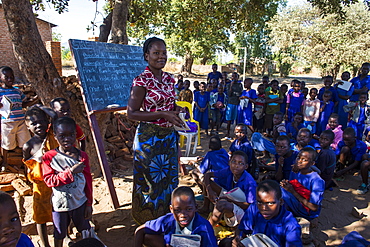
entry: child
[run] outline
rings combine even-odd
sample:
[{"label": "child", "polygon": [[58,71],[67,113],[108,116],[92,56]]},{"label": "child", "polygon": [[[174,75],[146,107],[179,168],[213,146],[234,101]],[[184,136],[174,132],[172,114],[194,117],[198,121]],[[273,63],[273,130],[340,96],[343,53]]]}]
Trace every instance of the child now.
[{"label": "child", "polygon": [[303,123],[303,119],[304,117],[302,113],[300,112],[296,112],[294,116],[293,122],[287,124],[287,128],[286,126],[287,132],[288,137],[292,139],[292,142],[294,142],[296,141],[298,132],[300,129],[305,127]]},{"label": "child", "polygon": [[282,112],[285,116],[286,112],[286,107],[287,95],[286,95],[288,90],[288,86],[286,84],[282,84],[280,88],[281,95],[283,96],[283,101],[280,105],[280,112]]},{"label": "child", "polygon": [[285,119],[286,119],[288,123],[293,121],[294,114],[297,112],[301,112],[302,105],[304,98],[304,94],[300,91],[301,87],[301,85],[300,81],[295,81],[293,84],[293,92],[289,93],[288,92],[287,98],[286,115]]},{"label": "child", "polygon": [[0,191],[0,217],[1,221],[0,228],[0,246],[9,247],[34,247],[33,243],[27,235],[23,233],[21,233],[22,227],[19,215],[17,211],[17,208],[13,199],[10,195],[5,192]]},{"label": "child", "polygon": [[334,134],[334,139],[331,145],[332,150],[335,151],[336,151],[338,144],[342,139],[343,131],[342,132],[342,127],[343,126],[339,125],[339,118],[338,114],[334,113],[332,113],[330,117],[326,128],[327,130],[331,130]]},{"label": "child", "polygon": [[257,89],[258,95],[257,93],[257,98],[253,101],[254,100],[250,100],[254,103],[253,120],[253,126],[254,130],[259,131],[257,132],[262,132],[264,124],[264,118],[265,98],[265,90],[263,84],[260,84]]},{"label": "child", "polygon": [[191,90],[189,89],[190,85],[190,81],[189,80],[185,80],[183,85],[184,85],[183,91],[182,89],[179,95],[179,101],[185,101],[191,104],[193,100],[193,94]]},{"label": "child", "polygon": [[[50,103],[50,105],[52,109],[56,114],[56,116],[52,116],[52,114],[48,114],[54,119],[62,117],[70,117],[71,113],[71,108],[69,103],[66,99],[58,97],[58,98],[53,99]],[[86,146],[86,137],[82,131],[82,130],[78,124],[76,124],[76,138],[79,144],[80,149],[85,152]]]},{"label": "child", "polygon": [[282,198],[282,193],[278,183],[272,180],[263,180],[258,186],[256,196],[257,203],[252,204],[246,211],[244,216],[239,226],[240,234],[236,234],[237,236],[234,240],[234,246],[239,246],[238,243],[249,234],[255,234],[260,233],[264,234],[279,246],[296,246],[294,247],[302,246],[301,233],[301,228],[297,221],[293,216],[291,212],[287,211],[284,206],[284,202]]},{"label": "child", "polygon": [[[338,104],[334,110],[334,112],[338,113],[339,117],[339,124],[341,124],[345,129],[347,126],[348,116],[348,112],[344,111],[344,107],[348,104],[348,100],[352,95],[354,91],[354,87],[352,83],[352,85],[349,89],[348,91],[340,88],[337,83],[336,88],[338,95]],[[348,81],[350,77],[350,73],[348,72],[343,72],[340,78],[344,81]]]},{"label": "child", "polygon": [[194,235],[200,236],[200,247],[217,247],[216,238],[215,238],[213,229],[207,220],[200,216],[196,211],[196,205],[194,193],[189,187],[182,186],[177,188],[172,192],[170,210],[171,212],[154,220],[148,221],[145,224],[138,227],[135,232],[135,240],[134,247],[149,246],[170,246],[171,240],[173,234]]},{"label": "child", "polygon": [[224,92],[224,87],[221,83],[218,87],[218,92],[212,95],[211,94],[210,100],[212,121],[211,122],[211,134],[214,129],[215,125],[216,127],[216,131],[218,131],[222,124],[224,118],[226,105],[227,105],[227,97],[225,93]]},{"label": "child", "polygon": [[199,92],[195,92],[194,97],[194,119],[199,122],[201,128],[205,130],[205,132],[208,136],[208,124],[209,120],[208,115],[208,105],[210,100],[210,96],[209,92],[206,92],[206,83],[202,82],[199,87],[200,91]]},{"label": "child", "polygon": [[233,71],[231,83],[229,84],[227,88],[228,102],[226,109],[227,132],[226,136],[229,140],[230,138],[230,127],[232,122],[236,120],[237,120],[237,109],[240,102],[239,96],[240,97],[241,96],[243,89],[243,85],[238,81],[239,77],[238,73],[234,72]]},{"label": "child", "polygon": [[272,121],[274,114],[280,110],[280,103],[284,102],[283,101],[282,99],[283,97],[281,93],[280,93],[278,85],[280,83],[276,80],[272,80],[270,86],[267,90],[265,90],[266,105],[265,114],[264,129],[268,132],[272,130],[273,125]]},{"label": "child", "polygon": [[303,108],[304,122],[305,127],[311,130],[311,131],[314,135],[316,132],[316,123],[319,117],[320,111],[320,100],[316,98],[318,91],[316,88],[311,88],[310,91],[309,95],[309,99],[304,100],[303,104]]},{"label": "child", "polygon": [[80,233],[84,230],[90,230],[89,220],[92,215],[92,178],[87,154],[74,146],[76,139],[76,124],[73,119],[66,117],[55,119],[53,128],[55,137],[60,147],[45,153],[42,159],[43,164],[42,169],[44,180],[47,186],[52,188],[53,193],[51,199],[53,210],[52,214],[54,225],[54,247],[60,247],[63,245],[63,239],[66,237],[67,229],[71,219]]},{"label": "child", "polygon": [[265,89],[265,90],[270,86],[269,83],[269,77],[267,76],[263,76],[262,79],[262,83]]},{"label": "child", "polygon": [[358,192],[356,193],[361,195],[367,193],[370,187],[370,185],[368,181],[370,165],[370,157],[369,153],[370,141],[370,133],[369,129],[366,129],[365,134],[365,142],[367,146],[368,150],[366,151],[368,152],[363,155],[363,162],[361,163],[360,174],[361,172],[362,183],[359,187],[357,191]]},{"label": "child", "polygon": [[350,96],[350,101],[354,101],[355,102],[359,100],[359,94],[363,92],[365,92],[367,93],[370,87],[369,82],[370,84],[370,77],[368,74],[370,70],[370,63],[366,62],[362,64],[359,75],[351,80],[354,86],[354,91],[351,97]]},{"label": "child", "polygon": [[[232,154],[229,163],[229,167],[219,171],[206,173],[204,181],[209,199],[215,204],[212,216],[208,219],[212,226],[215,226],[220,220],[223,215],[228,226],[237,226],[244,215],[244,210],[246,210],[251,203],[255,202],[256,183],[251,175],[246,170],[249,164],[247,163],[248,159],[247,155],[241,151],[237,151]],[[238,187],[239,187],[244,194],[246,199],[241,201],[237,201],[229,197],[225,196],[225,192],[229,191]],[[214,176],[214,182],[210,180]]]},{"label": "child", "polygon": [[275,160],[275,178],[277,181],[281,181],[283,179],[289,179],[290,173],[297,157],[298,153],[297,151],[293,151],[290,147],[290,140],[288,136],[286,136],[282,135],[277,138],[275,146],[276,151]]},{"label": "child", "polygon": [[302,90],[303,96],[304,94],[304,99],[307,99],[307,97],[309,93],[309,89],[307,87],[303,87],[301,84],[301,88],[304,88]]},{"label": "child", "polygon": [[316,172],[315,172],[310,168],[315,164],[316,156],[316,151],[313,149],[308,147],[301,150],[298,155],[297,159],[290,176],[289,180],[284,180],[280,182],[282,188],[284,204],[287,210],[293,213],[293,217],[302,217],[310,221],[319,216],[321,209],[321,204],[325,187],[325,183]]},{"label": "child", "polygon": [[[26,102],[25,99],[25,95],[18,89],[13,87],[14,77],[13,70],[9,67],[4,66],[0,68],[0,80],[1,84],[0,93],[0,101],[2,101],[4,95],[11,101],[12,105],[13,104],[10,110],[10,114],[8,116],[2,115],[1,118],[1,146],[3,150],[3,162],[0,168],[1,171],[5,171],[6,167],[7,167],[8,153],[9,150],[14,150],[17,146],[21,148],[31,137],[24,120],[24,113],[23,108],[28,106],[32,104],[32,101]],[[0,103],[0,109],[3,108],[3,104]]]},{"label": "child", "polygon": [[359,102],[350,102],[350,104],[346,105],[344,110],[350,112],[351,119],[348,124],[348,127],[352,127],[355,130],[357,137],[358,140],[362,140],[365,128],[365,123],[370,115],[370,107],[367,103],[368,97],[368,93],[361,93],[359,97]]},{"label": "child", "polygon": [[336,162],[336,157],[335,153],[330,147],[334,139],[334,133],[330,130],[326,130],[321,133],[319,140],[321,148],[319,151],[316,162],[316,167],[321,171],[320,176],[325,182],[325,189],[327,189],[331,188],[333,184],[332,180],[334,173]]},{"label": "child", "polygon": [[194,81],[193,83],[194,89],[193,94],[194,96],[196,91],[197,93],[199,91],[199,87],[200,85],[199,81]]},{"label": "child", "polygon": [[330,116],[333,113],[334,109],[334,103],[331,101],[330,101],[332,93],[330,92],[332,91],[325,91],[323,95],[323,101],[321,101],[320,108],[320,115],[319,120],[317,125],[316,134],[320,136],[321,132],[325,130]]},{"label": "child", "polygon": [[311,139],[312,139],[312,135],[309,129],[305,128],[303,128],[299,130],[297,136],[297,143],[292,143],[291,146],[292,150],[295,151],[299,151],[304,148],[307,147],[311,147],[309,148],[315,149],[315,147],[310,145]]},{"label": "child", "polygon": [[355,131],[352,127],[347,127],[343,132],[343,140],[338,143],[338,147],[336,153],[338,155],[337,159],[338,161],[337,166],[337,170],[335,174],[335,178],[341,176],[350,170],[355,168],[359,166],[362,160],[363,156],[367,152],[367,147],[365,143],[359,140],[357,140]]},{"label": "child", "polygon": [[[256,90],[252,89],[251,88],[251,87],[253,83],[253,79],[251,78],[246,78],[244,81],[244,85],[245,89],[242,93],[240,99],[240,103],[241,103],[238,108],[238,123],[242,123],[248,126],[248,127],[252,132],[253,133],[254,132],[253,125],[252,121],[253,117],[252,105],[253,101],[257,98]],[[245,104],[241,105],[246,101],[244,100],[248,100],[246,106]]]},{"label": "child", "polygon": [[319,100],[323,100],[323,95],[325,92],[326,91],[331,91],[332,94],[331,101],[333,101],[335,107],[336,106],[338,105],[338,94],[336,89],[332,86],[333,82],[333,77],[329,75],[324,77],[323,76],[323,81],[324,87],[322,87],[319,91],[319,92],[318,96]]},{"label": "child", "polygon": [[212,67],[212,72],[209,73],[207,77],[207,82],[209,82],[213,79],[216,79],[218,81],[223,77],[222,73],[218,71],[217,72],[218,66],[217,64],[213,64]]},{"label": "child", "polygon": [[43,180],[42,169],[42,157],[45,152],[55,148],[58,146],[52,134],[48,129],[49,122],[46,113],[39,108],[35,107],[28,110],[25,115],[25,122],[29,130],[33,133],[33,137],[23,145],[23,161],[28,169],[27,176],[29,181],[31,181],[33,185],[33,219],[36,223],[36,228],[42,244],[42,246],[50,246],[48,240],[46,224],[48,222],[52,222],[52,206],[50,202],[52,192],[51,188],[47,187]]}]

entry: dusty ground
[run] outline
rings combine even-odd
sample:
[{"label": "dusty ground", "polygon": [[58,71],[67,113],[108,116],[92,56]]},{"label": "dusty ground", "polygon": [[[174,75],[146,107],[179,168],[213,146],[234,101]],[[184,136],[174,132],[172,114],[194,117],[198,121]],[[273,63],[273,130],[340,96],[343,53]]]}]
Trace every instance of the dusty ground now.
[{"label": "dusty ground", "polygon": [[[356,195],[355,192],[361,181],[360,177],[352,174],[347,174],[344,181],[339,182],[339,187],[333,189],[333,191],[325,191],[324,198],[321,214],[318,220],[318,227],[313,231],[316,243],[322,246],[334,246],[338,245],[345,235],[352,231],[357,231],[369,240],[370,238],[370,222],[368,218],[358,219],[351,215],[351,211],[354,206],[358,208],[370,217],[370,193],[363,195]],[[97,234],[108,247],[119,246],[133,246],[133,234],[137,226],[131,217],[130,213],[131,207],[132,177],[132,166],[129,161],[126,165],[127,169],[118,174],[114,178],[114,182],[119,200],[122,207],[113,210],[106,184],[102,178],[98,178],[94,180],[94,213],[93,218],[97,225]],[[33,241],[37,247],[38,238],[34,228],[30,225],[31,203],[31,198],[27,196],[26,201],[27,217],[24,225],[28,225],[27,230],[31,235]],[[209,137],[202,133],[201,140],[201,145],[197,147],[197,153],[193,156],[204,155],[208,150],[208,145]],[[194,191],[198,191],[193,180],[188,176],[180,177],[180,183],[183,185],[193,186]],[[304,78],[300,77],[307,82],[309,87],[321,87],[320,80],[315,78]],[[227,140],[223,140],[223,147],[228,150],[231,141]],[[52,244],[52,225],[50,224],[48,228],[50,233],[49,237]],[[290,83],[292,78],[278,80],[282,83]],[[226,125],[224,125],[220,133],[222,139]],[[256,82],[261,79],[259,77],[254,77]],[[259,84],[255,82],[254,87]],[[197,78],[199,81],[203,78]]]}]

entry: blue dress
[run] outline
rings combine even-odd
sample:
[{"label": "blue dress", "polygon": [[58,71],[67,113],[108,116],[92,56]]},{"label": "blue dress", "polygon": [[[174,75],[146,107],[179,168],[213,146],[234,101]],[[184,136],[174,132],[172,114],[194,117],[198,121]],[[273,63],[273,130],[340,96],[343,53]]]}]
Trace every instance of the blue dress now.
[{"label": "blue dress", "polygon": [[204,174],[207,172],[212,172],[223,169],[228,167],[229,160],[229,156],[226,150],[222,148],[218,150],[213,150],[208,152],[202,161],[199,167],[200,173]]},{"label": "blue dress", "polygon": [[[328,123],[328,121],[330,116],[334,111],[334,103],[331,101],[328,102],[330,103],[326,105],[324,111],[320,113],[320,115],[317,123],[316,134],[319,135],[325,130],[326,130],[326,126]],[[323,106],[324,102],[322,101],[321,100],[320,108]]]},{"label": "blue dress", "polygon": [[[208,129],[209,117],[208,111],[208,107],[206,108],[204,112],[200,112],[200,110],[196,107],[194,107],[194,111],[193,114],[194,114],[193,118],[197,121],[199,122],[201,128],[204,129]],[[198,91],[199,92],[195,92],[194,98],[194,102],[198,102],[197,103],[200,108],[204,108],[210,101],[210,93],[208,92],[204,92],[204,94],[202,94]]]},{"label": "blue dress", "polygon": [[[253,113],[252,107],[252,103],[253,102],[249,101],[247,107],[242,108],[239,104],[238,109],[238,123],[242,123],[248,125],[252,125]],[[244,89],[240,97],[245,96],[246,96],[252,99],[256,99],[257,97],[257,95],[256,90],[252,89],[248,90],[250,91],[245,90]]]},{"label": "blue dress", "polygon": [[302,103],[304,99],[304,94],[301,92],[299,92],[299,96],[297,97],[294,96],[294,92],[293,92],[289,94],[290,99],[288,111],[288,123],[293,121],[294,115],[297,112],[301,112],[301,109]]},{"label": "blue dress", "polygon": [[[348,104],[348,100],[340,99],[338,96],[338,104],[336,110],[335,108],[335,112],[337,112],[339,116],[339,125],[342,125],[343,130],[344,129],[347,127],[348,119],[348,112],[345,112],[343,108],[344,106]],[[350,86],[352,87],[348,90],[350,91],[346,91],[340,88],[337,88],[338,95],[347,96],[352,96],[352,95],[354,91],[354,86]]]},{"label": "blue dress", "polygon": [[357,124],[355,121],[351,120],[349,121],[348,126],[348,127],[352,127],[355,131],[356,133],[357,139],[361,141],[364,133],[365,127],[366,116],[365,113],[365,107],[360,107],[360,113],[359,118]]},{"label": "blue dress", "polygon": [[[297,138],[298,131],[293,127],[292,122],[291,122],[286,125],[287,135],[290,133],[292,134],[292,138],[295,139]],[[305,127],[302,123],[298,125],[298,130]]]}]

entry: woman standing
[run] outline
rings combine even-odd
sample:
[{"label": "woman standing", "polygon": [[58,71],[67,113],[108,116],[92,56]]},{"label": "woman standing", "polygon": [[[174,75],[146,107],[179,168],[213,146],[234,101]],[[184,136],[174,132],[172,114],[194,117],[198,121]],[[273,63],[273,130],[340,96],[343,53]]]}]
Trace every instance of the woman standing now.
[{"label": "woman standing", "polygon": [[174,129],[174,125],[181,126],[182,122],[178,115],[175,104],[174,78],[168,73],[162,71],[167,61],[166,43],[161,39],[153,37],[146,40],[143,47],[144,58],[148,65],[142,73],[134,79],[128,104],[127,111],[129,118],[140,122],[135,135],[134,144],[134,183],[132,205],[132,216],[137,223],[142,224],[149,220],[154,219],[169,212],[169,207],[171,199],[171,193],[178,184],[178,134]]}]

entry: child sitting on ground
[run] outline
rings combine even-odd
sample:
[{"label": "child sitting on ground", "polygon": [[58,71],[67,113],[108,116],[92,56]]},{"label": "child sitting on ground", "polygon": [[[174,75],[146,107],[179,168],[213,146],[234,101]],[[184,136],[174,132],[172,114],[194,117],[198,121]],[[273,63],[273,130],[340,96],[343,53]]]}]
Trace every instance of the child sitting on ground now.
[{"label": "child sitting on ground", "polygon": [[306,128],[303,128],[298,131],[297,139],[297,143],[292,143],[291,146],[292,150],[295,151],[299,151],[304,148],[306,147],[310,147],[314,149],[316,148],[308,144],[311,142],[312,136],[310,130]]},{"label": "child sitting on ground", "polygon": [[235,235],[237,236],[233,241],[235,246],[239,246],[241,240],[251,234],[264,234],[279,246],[293,246],[297,247],[302,246],[301,233],[301,228],[297,221],[293,216],[291,212],[287,211],[284,206],[284,202],[282,198],[282,193],[279,185],[276,181],[270,180],[264,180],[257,186],[256,203],[254,203],[247,209]]},{"label": "child sitting on ground", "polygon": [[284,204],[287,210],[291,211],[294,217],[302,217],[310,221],[319,216],[321,209],[321,204],[325,187],[325,182],[320,177],[318,173],[313,171],[311,168],[315,163],[317,152],[313,149],[309,147],[302,149],[299,153],[295,164],[292,170],[289,180],[284,180],[280,182],[282,188]]},{"label": "child sitting on ground", "polygon": [[44,180],[47,186],[52,187],[53,193],[51,199],[53,210],[52,214],[54,225],[54,247],[62,247],[64,238],[66,237],[67,229],[71,219],[80,233],[84,230],[90,230],[91,228],[89,221],[92,215],[92,178],[87,154],[74,146],[76,139],[76,124],[73,119],[66,117],[55,119],[53,127],[54,135],[59,145],[56,149],[46,152],[42,159],[43,164],[42,169]]},{"label": "child sitting on ground", "polygon": [[316,162],[316,167],[321,171],[320,176],[325,182],[325,189],[329,189],[333,186],[333,182],[332,180],[334,173],[336,162],[336,157],[335,153],[330,147],[334,139],[334,133],[330,130],[326,130],[322,132],[320,136],[319,141],[321,148],[319,151]]},{"label": "child sitting on ground", "polygon": [[337,156],[337,170],[335,173],[335,177],[339,177],[352,169],[359,167],[363,157],[367,150],[367,147],[365,143],[359,140],[357,140],[355,130],[349,127],[344,130],[343,135],[343,140],[338,143],[338,147],[336,152]]},{"label": "child sitting on ground", "polygon": [[216,247],[217,245],[213,229],[207,220],[201,217],[196,211],[196,205],[194,193],[189,187],[182,186],[175,189],[172,193],[170,208],[171,212],[154,220],[148,221],[145,224],[138,227],[135,232],[135,240],[134,247],[140,247],[144,244],[151,247],[158,246],[169,246],[171,243],[172,234],[196,235],[200,236],[200,247]]},{"label": "child sitting on ground", "polygon": [[32,182],[33,186],[33,219],[36,223],[36,228],[42,244],[42,246],[46,247],[50,246],[48,240],[46,224],[48,222],[52,222],[52,206],[50,202],[52,192],[51,188],[47,187],[43,179],[42,168],[42,157],[45,152],[53,149],[58,146],[52,134],[48,129],[49,122],[46,113],[37,107],[33,107],[26,112],[25,117],[25,121],[28,128],[33,134],[33,137],[23,145],[23,161],[27,168],[27,174],[28,180]]},{"label": "child sitting on ground", "polygon": [[276,151],[275,160],[275,180],[280,181],[283,179],[289,179],[290,174],[292,170],[292,166],[293,166],[296,160],[298,153],[297,151],[293,151],[290,147],[290,141],[288,136],[279,136],[276,141],[275,147]]},{"label": "child sitting on ground", "polygon": [[295,113],[295,114],[292,122],[288,123],[286,127],[287,131],[287,135],[291,140],[291,142],[295,142],[297,138],[298,132],[300,129],[305,127],[303,123],[304,115],[300,112]]},{"label": "child sitting on ground", "polygon": [[342,139],[343,133],[342,127],[343,126],[339,125],[339,118],[338,114],[334,113],[332,113],[329,118],[329,120],[326,128],[327,130],[331,130],[334,134],[334,139],[331,145],[331,148],[334,150],[332,151],[336,151],[338,144]]},{"label": "child sitting on ground", "polygon": [[27,235],[23,233],[21,233],[22,229],[21,221],[14,201],[12,197],[8,194],[6,192],[0,191],[0,217],[1,221],[0,228],[0,246],[13,247],[34,247],[33,243]]},{"label": "child sitting on ground", "polygon": [[[204,182],[209,199],[215,204],[213,212],[209,220],[209,221],[213,227],[220,221],[223,215],[227,225],[231,226],[235,226],[240,223],[240,221],[244,214],[244,210],[248,208],[251,203],[255,202],[256,183],[252,176],[246,171],[249,164],[247,163],[248,159],[247,155],[241,151],[235,151],[232,155],[229,162],[229,167],[215,172],[210,172],[205,174]],[[244,198],[240,200],[233,197],[229,197],[227,193],[236,188],[240,188]],[[214,181],[210,181],[213,176]]]},{"label": "child sitting on ground", "polygon": [[[55,121],[56,118],[65,117],[71,117],[71,108],[69,103],[66,99],[58,97],[58,98],[53,99],[50,103],[52,110],[56,113],[56,117],[51,114],[47,112]],[[79,148],[83,151],[85,151],[86,147],[86,137],[78,124],[76,124],[76,138],[79,144]]]}]

